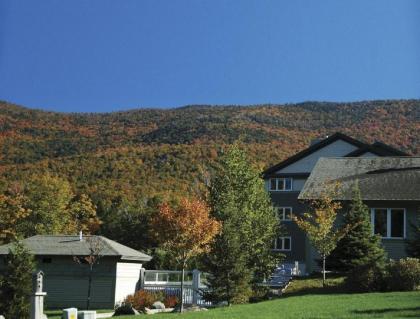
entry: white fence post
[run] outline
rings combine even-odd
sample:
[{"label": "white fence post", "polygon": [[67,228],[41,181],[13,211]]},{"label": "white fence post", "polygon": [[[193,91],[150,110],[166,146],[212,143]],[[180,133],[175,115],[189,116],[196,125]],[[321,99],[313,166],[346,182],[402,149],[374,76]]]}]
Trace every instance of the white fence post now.
[{"label": "white fence post", "polygon": [[193,292],[192,299],[192,303],[193,305],[197,305],[199,297],[199,293],[200,277],[201,274],[199,270],[195,269],[194,269],[192,273],[193,273],[192,284],[192,294]]}]

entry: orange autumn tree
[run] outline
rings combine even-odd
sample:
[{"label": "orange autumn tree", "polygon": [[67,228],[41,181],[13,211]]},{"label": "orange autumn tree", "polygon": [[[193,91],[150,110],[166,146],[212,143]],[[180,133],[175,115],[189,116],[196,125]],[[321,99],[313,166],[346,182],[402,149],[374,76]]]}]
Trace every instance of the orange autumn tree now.
[{"label": "orange autumn tree", "polygon": [[21,193],[19,189],[12,189],[5,194],[0,194],[0,245],[3,244],[8,243],[18,238],[20,234],[20,223],[31,214],[31,210],[26,207],[27,202],[27,198]]},{"label": "orange autumn tree", "polygon": [[167,202],[160,205],[158,212],[151,222],[151,228],[158,242],[173,255],[176,261],[182,267],[181,288],[181,306],[180,311],[183,311],[184,274],[188,262],[191,258],[210,251],[210,243],[220,230],[221,226],[218,221],[210,217],[209,213],[209,209],[203,201],[195,199],[191,200],[183,198],[177,207],[171,207]]}]

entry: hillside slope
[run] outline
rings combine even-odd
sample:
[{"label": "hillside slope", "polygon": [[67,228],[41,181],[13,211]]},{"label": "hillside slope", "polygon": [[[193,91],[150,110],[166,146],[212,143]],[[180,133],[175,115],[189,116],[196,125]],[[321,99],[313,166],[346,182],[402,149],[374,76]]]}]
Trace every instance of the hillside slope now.
[{"label": "hillside slope", "polygon": [[23,179],[26,174],[49,171],[68,178],[78,190],[89,193],[97,202],[105,196],[113,197],[119,194],[132,200],[139,197],[200,192],[207,181],[209,172],[217,165],[217,158],[224,146],[238,140],[248,152],[251,160],[260,170],[306,147],[312,139],[339,131],[367,142],[382,141],[413,154],[420,154],[420,100],[393,100],[350,103],[328,103],[312,102],[290,105],[231,106],[190,106],[167,110],[145,109],[99,114],[66,114],[33,110],[0,101],[0,172],[2,176],[0,187],[7,187],[8,181]]}]

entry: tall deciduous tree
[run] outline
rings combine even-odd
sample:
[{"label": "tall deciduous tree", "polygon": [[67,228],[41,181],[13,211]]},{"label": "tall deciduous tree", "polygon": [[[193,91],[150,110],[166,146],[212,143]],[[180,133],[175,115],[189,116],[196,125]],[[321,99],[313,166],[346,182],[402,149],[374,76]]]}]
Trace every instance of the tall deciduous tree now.
[{"label": "tall deciduous tree", "polygon": [[263,181],[260,177],[258,171],[254,169],[248,161],[245,154],[237,145],[233,145],[221,159],[221,165],[214,175],[211,180],[209,201],[212,215],[223,224],[222,232],[217,236],[212,248],[212,252],[204,261],[205,268],[211,275],[209,281],[210,291],[207,298],[214,301],[226,301],[232,303],[247,301],[251,287],[256,288],[263,279],[269,277],[279,260],[279,255],[273,252],[272,245],[279,231],[279,225]]},{"label": "tall deciduous tree", "polygon": [[357,182],[352,191],[352,200],[349,208],[345,214],[344,220],[344,224],[350,227],[349,232],[338,242],[337,246],[328,258],[328,262],[331,268],[344,271],[350,271],[357,267],[371,264],[375,264],[379,265],[385,263],[385,252],[381,244],[380,236],[372,234],[369,208],[363,203],[360,189]]},{"label": "tall deciduous tree", "polygon": [[177,207],[173,208],[167,202],[161,205],[158,212],[152,220],[151,226],[156,238],[162,245],[176,260],[180,265],[182,269],[181,286],[181,306],[180,311],[183,312],[183,297],[184,273],[188,262],[191,258],[209,251],[211,242],[220,229],[220,223],[209,216],[209,210],[206,204],[200,200],[191,200],[183,198]]},{"label": "tall deciduous tree", "polygon": [[7,318],[29,319],[29,301],[32,290],[32,274],[35,269],[35,265],[34,258],[21,242],[15,242],[9,252],[5,259],[5,267],[0,278],[0,313],[2,314]]},{"label": "tall deciduous tree", "polygon": [[323,282],[323,286],[325,286],[326,272],[326,259],[335,248],[339,240],[348,232],[349,228],[347,225],[341,228],[336,227],[336,220],[338,212],[341,208],[341,204],[333,199],[336,193],[337,187],[335,186],[331,188],[327,187],[327,190],[320,195],[319,199],[311,201],[312,211],[304,213],[302,217],[293,216],[293,219],[302,230],[307,234],[309,239],[322,258]]},{"label": "tall deciduous tree", "polygon": [[18,238],[21,233],[21,222],[27,218],[30,215],[31,211],[28,207],[27,203],[28,199],[23,195],[18,185],[17,184],[17,188],[11,188],[3,194],[0,194],[0,244],[7,243],[14,240]]},{"label": "tall deciduous tree", "polygon": [[101,223],[99,219],[96,214],[96,208],[88,196],[84,194],[76,196],[72,198],[67,208],[69,212],[70,222],[69,228],[72,228],[79,231],[90,234],[93,233],[99,229]]},{"label": "tall deciduous tree", "polygon": [[70,216],[67,212],[68,205],[74,195],[68,181],[56,176],[48,174],[42,175],[33,175],[24,185],[24,190],[25,194],[28,198],[28,203],[31,213],[25,220],[25,236],[29,236],[37,234],[46,234],[69,233],[68,228],[71,222]]},{"label": "tall deciduous tree", "polygon": [[75,195],[72,190],[68,181],[59,177],[48,174],[37,176],[32,176],[25,181],[20,183],[14,183],[10,185],[7,191],[0,195],[0,242],[6,243],[18,237],[28,237],[37,234],[75,234],[81,230],[85,232],[93,232],[99,227],[100,222],[96,214],[96,208],[91,201],[89,197],[83,194],[79,195]]}]

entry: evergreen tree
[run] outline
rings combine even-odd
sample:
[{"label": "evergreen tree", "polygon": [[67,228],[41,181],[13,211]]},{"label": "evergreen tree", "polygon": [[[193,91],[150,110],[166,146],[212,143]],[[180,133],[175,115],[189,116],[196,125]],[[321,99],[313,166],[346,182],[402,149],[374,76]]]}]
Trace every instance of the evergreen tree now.
[{"label": "evergreen tree", "polygon": [[210,189],[209,204],[213,216],[222,223],[222,231],[216,238],[210,253],[204,261],[205,268],[211,275],[209,284],[211,292],[207,297],[214,301],[226,300],[230,303],[236,303],[246,301],[250,294],[251,287],[255,288],[257,283],[268,277],[272,272],[279,260],[279,255],[272,252],[272,244],[278,234],[279,226],[268,195],[264,188],[264,184],[257,171],[251,167],[244,153],[234,144],[222,158],[220,167],[212,178]]},{"label": "evergreen tree", "polygon": [[247,265],[247,257],[243,250],[240,236],[235,230],[233,226],[229,221],[225,221],[223,225],[223,233],[217,236],[213,245],[213,249],[204,259],[205,270],[210,274],[207,279],[209,290],[205,291],[204,296],[205,299],[211,301],[215,304],[227,301],[228,305],[248,302],[249,298],[252,294],[252,291],[250,283],[252,278],[252,271]]},{"label": "evergreen tree", "polygon": [[352,191],[352,200],[349,209],[346,213],[344,219],[344,224],[350,227],[349,231],[339,242],[336,248],[330,256],[329,263],[332,269],[344,271],[350,271],[359,266],[374,265],[380,267],[384,265],[385,259],[385,252],[382,247],[380,237],[376,235],[372,234],[372,230],[370,218],[369,208],[363,203],[361,193],[357,183],[356,183]]},{"label": "evergreen tree", "polygon": [[24,246],[23,244],[16,242],[11,249],[5,260],[6,266],[0,279],[0,313],[4,315],[6,318],[15,319],[29,319],[30,304],[29,300],[32,290],[32,274],[35,268],[34,258]]},{"label": "evergreen tree", "polygon": [[[413,224],[411,225],[412,229],[412,233],[414,234],[414,238],[413,239],[408,241],[407,243],[407,247],[406,249],[409,256],[416,258],[420,258],[420,217],[418,217],[417,220],[417,224]],[[420,207],[418,207],[418,211],[420,214]]]}]

